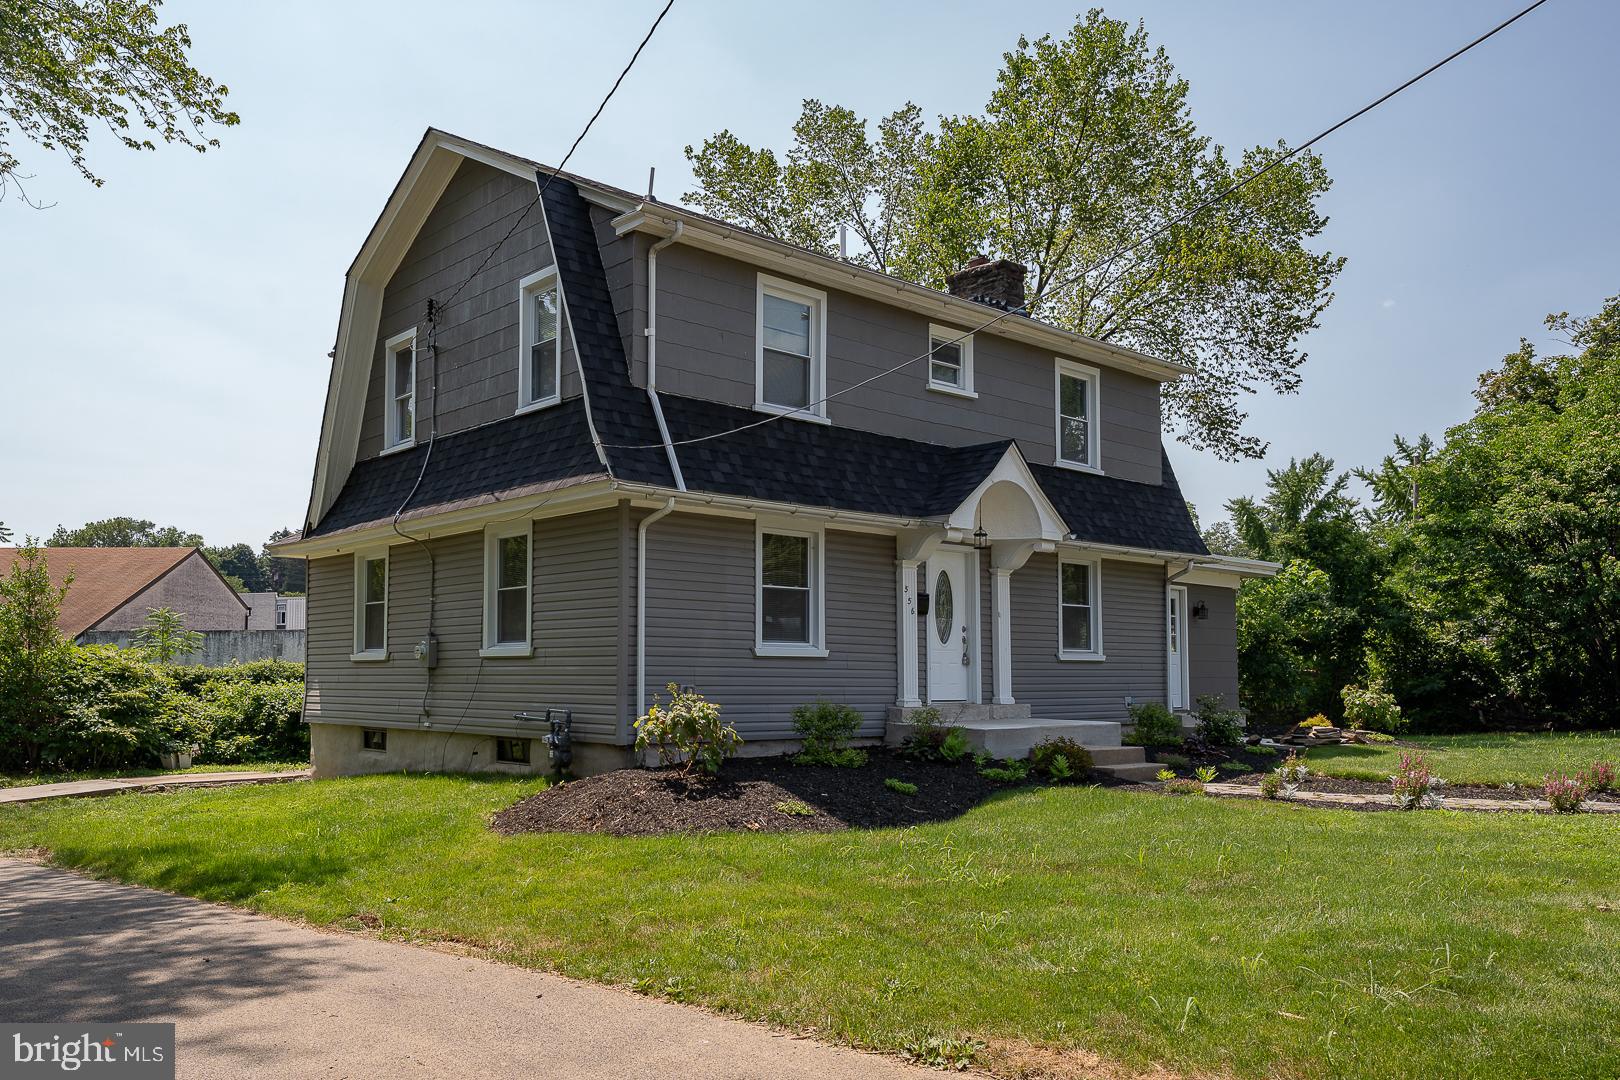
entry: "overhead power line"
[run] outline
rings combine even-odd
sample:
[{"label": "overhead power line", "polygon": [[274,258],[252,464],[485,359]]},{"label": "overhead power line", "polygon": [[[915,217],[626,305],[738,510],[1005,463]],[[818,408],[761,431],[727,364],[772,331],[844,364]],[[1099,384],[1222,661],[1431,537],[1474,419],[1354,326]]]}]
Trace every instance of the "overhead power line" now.
[{"label": "overhead power line", "polygon": [[[1382,95],[1269,162],[1252,174],[1166,221],[1134,243],[1056,283],[1044,291],[1040,299],[1044,300],[1087,279],[1090,275],[1156,239],[1164,233],[1235,194],[1344,127],[1372,111],[1515,23],[1548,1],[1536,0],[1529,5]],[[719,432],[671,441],[672,446],[690,445],[722,438],[814,410],[818,406],[928,359],[941,347],[955,344],[1016,314],[1028,314],[1027,305],[1004,310],[965,333],[860,381],[802,406]],[[657,449],[666,443],[633,445],[604,444],[607,449]]]}]

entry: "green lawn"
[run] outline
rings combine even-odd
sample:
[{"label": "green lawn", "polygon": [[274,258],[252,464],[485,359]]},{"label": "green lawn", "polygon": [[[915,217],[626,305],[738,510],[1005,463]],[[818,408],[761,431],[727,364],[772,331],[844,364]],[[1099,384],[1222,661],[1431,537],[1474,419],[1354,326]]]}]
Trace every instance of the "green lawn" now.
[{"label": "green lawn", "polygon": [[[1508,733],[1402,737],[1402,742],[1416,744],[1426,752],[1435,774],[1453,783],[1541,785],[1548,772],[1575,774],[1601,758],[1620,764],[1620,731],[1569,733]],[[1312,748],[1306,756],[1311,770],[1330,776],[1384,782],[1395,772],[1403,747],[1384,745],[1350,745]]]},{"label": "green lawn", "polygon": [[377,916],[388,936],[470,942],[507,961],[640,988],[859,1045],[895,1051],[931,1035],[978,1037],[992,1044],[985,1061],[1006,1075],[1016,1046],[1079,1048],[1118,1062],[1251,1077],[1584,1077],[1620,1075],[1620,823],[1606,816],[1477,815],[1440,811],[1370,814],[1082,787],[1006,794],[953,822],[910,829],[811,835],[744,834],[635,839],[563,835],[500,837],[484,829],[487,815],[540,785],[532,779],[388,776],[252,788],[136,795],[0,809],[0,850],[45,848],[64,866],[323,924],[355,927],[361,914]]},{"label": "green lawn", "polygon": [[62,771],[30,774],[0,773],[0,788],[49,784],[87,780],[179,775],[190,773],[284,771],[308,768],[307,762],[290,762],[208,765],[196,765],[186,769],[170,770],[155,768],[130,768],[107,770]]}]

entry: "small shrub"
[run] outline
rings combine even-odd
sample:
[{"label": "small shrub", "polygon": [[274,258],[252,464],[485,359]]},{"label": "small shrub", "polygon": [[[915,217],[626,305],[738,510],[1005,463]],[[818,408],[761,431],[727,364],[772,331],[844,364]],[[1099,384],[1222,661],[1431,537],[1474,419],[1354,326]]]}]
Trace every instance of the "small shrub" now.
[{"label": "small shrub", "polygon": [[1363,730],[1360,735],[1366,743],[1373,744],[1388,744],[1395,742],[1395,736],[1381,732]]},{"label": "small shrub", "polygon": [[792,711],[793,726],[802,740],[802,749],[792,760],[798,765],[824,765],[855,768],[864,765],[868,757],[865,752],[847,745],[858,729],[862,719],[858,711],[847,705],[818,700],[814,703],[799,706]]},{"label": "small shrub", "polygon": [[1034,748],[1030,756],[1030,763],[1034,770],[1056,780],[1064,779],[1083,774],[1093,766],[1093,756],[1086,747],[1064,736],[1045,741]]},{"label": "small shrub", "polygon": [[1267,779],[1275,778],[1281,794],[1291,797],[1308,778],[1310,772],[1304,761],[1295,754],[1291,753],[1278,768],[1271,773]]},{"label": "small shrub", "polygon": [[813,816],[816,812],[814,808],[800,800],[795,799],[779,801],[774,804],[774,810],[787,816]]},{"label": "small shrub", "polygon": [[667,709],[655,701],[649,712],[634,723],[637,733],[635,748],[640,752],[652,747],[657,750],[661,764],[684,758],[683,772],[689,772],[695,766],[710,774],[717,774],[725,758],[733,755],[744,742],[733,726],[723,723],[720,717],[720,706],[707,700],[695,690],[683,690],[672,681],[666,687],[672,698]]},{"label": "small shrub", "polygon": [[1392,695],[1380,685],[1374,684],[1367,687],[1347,686],[1342,689],[1341,693],[1346,721],[1352,728],[1393,734],[1403,729],[1407,725],[1401,709]]},{"label": "small shrub", "polygon": [[1283,782],[1279,770],[1275,770],[1262,777],[1259,787],[1260,794],[1262,798],[1275,800],[1281,798],[1283,793]]},{"label": "small shrub", "polygon": [[1191,795],[1204,795],[1204,784],[1196,779],[1173,778],[1164,783],[1163,790],[1165,794],[1176,796]]},{"label": "small shrub", "polygon": [[1170,752],[1157,755],[1162,763],[1173,768],[1188,768],[1191,764],[1191,758],[1183,754]]},{"label": "small shrub", "polygon": [[1133,745],[1153,746],[1164,745],[1176,745],[1182,743],[1182,729],[1180,719],[1162,702],[1142,702],[1128,706],[1127,713],[1133,727],[1126,740]]},{"label": "small shrub", "polygon": [[1156,779],[1162,783],[1167,783],[1176,779],[1177,775],[1174,771],[1168,768],[1161,768],[1156,774]]},{"label": "small shrub", "polygon": [[1215,782],[1217,775],[1217,769],[1213,766],[1200,766],[1195,771],[1195,777],[1202,784],[1207,784]]},{"label": "small shrub", "polygon": [[1433,776],[1423,752],[1402,752],[1397,774],[1391,776],[1392,792],[1396,806],[1404,810],[1438,808],[1443,801],[1437,790],[1445,781]]},{"label": "small shrub", "polygon": [[1021,783],[1028,779],[1031,765],[1026,761],[1005,760],[1000,766],[992,765],[987,755],[982,755],[977,761],[980,775],[994,782],[1010,784]]},{"label": "small shrub", "polygon": [[1227,708],[1221,695],[1203,695],[1197,699],[1195,710],[1197,721],[1196,733],[1198,738],[1212,746],[1233,746],[1243,743],[1244,731],[1242,714],[1236,710]]},{"label": "small shrub", "polygon": [[1246,773],[1252,770],[1246,762],[1231,760],[1220,762],[1218,766],[1219,770],[1241,773]]},{"label": "small shrub", "polygon": [[1262,756],[1272,757],[1277,756],[1279,752],[1277,748],[1273,746],[1256,744],[1246,747],[1249,753]]},{"label": "small shrub", "polygon": [[916,760],[929,761],[944,760],[952,762],[959,761],[967,751],[966,740],[960,729],[942,722],[938,710],[931,706],[911,710],[907,718],[911,729],[897,752],[902,756]]},{"label": "small shrub", "polygon": [[1308,727],[1326,727],[1333,726],[1332,723],[1326,715],[1320,712],[1309,717],[1302,722],[1301,726]]},{"label": "small shrub", "polygon": [[1588,793],[1587,789],[1580,779],[1559,774],[1550,774],[1544,779],[1543,790],[1544,796],[1555,812],[1562,813],[1574,813],[1580,811]]},{"label": "small shrub", "polygon": [[971,747],[964,732],[960,728],[950,728],[939,746],[938,751],[940,758],[946,762],[953,763],[959,762],[970,753]]},{"label": "small shrub", "polygon": [[1614,791],[1616,787],[1616,767],[1611,761],[1601,760],[1594,763],[1589,769],[1582,773],[1580,778],[1590,792],[1596,794]]},{"label": "small shrub", "polygon": [[913,796],[918,793],[918,786],[914,783],[907,782],[896,778],[891,777],[884,780],[884,786],[889,790],[902,795]]}]

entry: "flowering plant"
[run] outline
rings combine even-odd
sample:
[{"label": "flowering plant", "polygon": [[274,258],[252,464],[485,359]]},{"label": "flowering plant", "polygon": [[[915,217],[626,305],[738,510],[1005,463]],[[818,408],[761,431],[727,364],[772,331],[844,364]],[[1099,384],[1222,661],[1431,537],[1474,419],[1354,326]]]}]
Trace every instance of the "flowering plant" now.
[{"label": "flowering plant", "polygon": [[1580,778],[1591,793],[1602,793],[1615,790],[1616,784],[1616,767],[1611,761],[1601,760],[1596,762],[1587,770],[1581,774]]},{"label": "flowering plant", "polygon": [[1438,808],[1443,801],[1437,790],[1445,782],[1433,774],[1424,754],[1420,752],[1402,752],[1397,774],[1391,776],[1392,792],[1396,806],[1404,810]]},{"label": "flowering plant", "polygon": [[1569,777],[1562,774],[1549,774],[1544,781],[1543,789],[1545,797],[1555,812],[1564,813],[1574,813],[1579,811],[1587,795],[1587,787],[1580,777]]}]

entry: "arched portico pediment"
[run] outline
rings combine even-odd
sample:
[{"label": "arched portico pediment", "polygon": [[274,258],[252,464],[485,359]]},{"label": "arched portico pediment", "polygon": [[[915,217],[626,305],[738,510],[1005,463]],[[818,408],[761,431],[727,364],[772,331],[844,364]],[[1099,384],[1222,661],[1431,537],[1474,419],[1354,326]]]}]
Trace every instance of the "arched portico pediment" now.
[{"label": "arched portico pediment", "polygon": [[997,464],[951,514],[947,520],[948,527],[967,536],[982,528],[992,541],[1062,541],[1068,532],[1063,520],[1040,487],[1015,444],[1009,446]]}]

